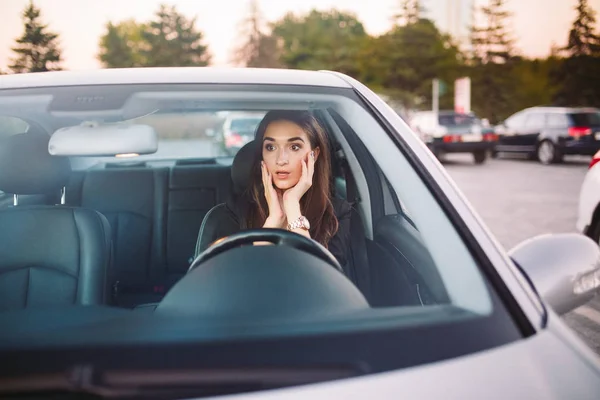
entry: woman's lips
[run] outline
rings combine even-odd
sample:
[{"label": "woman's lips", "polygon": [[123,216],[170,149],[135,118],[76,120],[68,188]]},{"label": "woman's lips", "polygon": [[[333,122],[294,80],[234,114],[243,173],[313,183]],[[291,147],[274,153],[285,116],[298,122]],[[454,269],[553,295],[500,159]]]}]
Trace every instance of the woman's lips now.
[{"label": "woman's lips", "polygon": [[288,172],[277,172],[276,175],[278,179],[285,179],[289,177],[290,173]]}]

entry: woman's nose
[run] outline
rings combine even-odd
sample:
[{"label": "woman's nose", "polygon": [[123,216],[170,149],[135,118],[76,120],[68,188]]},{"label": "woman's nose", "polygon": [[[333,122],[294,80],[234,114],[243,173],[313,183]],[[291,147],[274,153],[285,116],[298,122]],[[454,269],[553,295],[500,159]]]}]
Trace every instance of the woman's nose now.
[{"label": "woman's nose", "polygon": [[281,165],[285,165],[288,163],[288,159],[287,155],[285,151],[280,151],[279,153],[278,151],[277,161],[276,159],[277,165],[283,166]]}]

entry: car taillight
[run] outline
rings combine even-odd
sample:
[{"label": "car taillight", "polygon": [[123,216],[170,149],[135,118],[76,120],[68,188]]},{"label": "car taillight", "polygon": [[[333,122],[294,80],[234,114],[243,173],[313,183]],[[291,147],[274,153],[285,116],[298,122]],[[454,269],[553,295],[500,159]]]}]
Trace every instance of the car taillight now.
[{"label": "car taillight", "polygon": [[493,133],[487,133],[485,134],[484,135],[484,140],[487,141],[497,141],[499,136]]},{"label": "car taillight", "polygon": [[235,132],[231,132],[226,138],[225,140],[226,144],[227,147],[242,146],[243,144],[243,140],[242,136]]},{"label": "car taillight", "polygon": [[443,138],[443,142],[448,143],[456,142],[460,142],[462,141],[462,137],[459,135],[445,135]]},{"label": "car taillight", "polygon": [[568,131],[569,136],[573,137],[578,138],[582,136],[590,135],[592,131],[591,128],[587,127],[570,127]]},{"label": "car taillight", "polygon": [[596,163],[600,162],[600,151],[598,151],[593,157],[589,165],[588,169],[591,169]]}]

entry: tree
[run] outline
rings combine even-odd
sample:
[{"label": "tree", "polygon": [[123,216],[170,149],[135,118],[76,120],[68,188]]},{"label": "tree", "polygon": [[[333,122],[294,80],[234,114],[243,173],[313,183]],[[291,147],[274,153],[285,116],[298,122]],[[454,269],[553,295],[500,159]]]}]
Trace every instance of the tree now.
[{"label": "tree", "polygon": [[353,76],[358,76],[357,61],[358,55],[364,42],[368,37],[362,24],[355,15],[334,10],[322,11],[313,10],[308,14],[299,16],[289,13],[272,25],[272,34],[276,41],[280,44],[281,54],[280,60],[286,67],[300,69],[332,69]]},{"label": "tree", "polygon": [[512,110],[508,108],[507,112],[511,114],[522,109],[534,106],[553,103],[553,99],[558,88],[554,85],[550,78],[552,69],[561,61],[557,58],[552,56],[545,59],[526,59],[516,60],[513,68],[511,77],[515,82],[515,91],[510,97]]},{"label": "tree", "polygon": [[61,54],[58,42],[58,34],[47,31],[48,26],[41,23],[40,18],[41,12],[31,0],[22,14],[25,29],[21,37],[16,40],[17,45],[11,49],[18,55],[9,67],[14,73],[39,72],[55,70],[60,70]]},{"label": "tree", "polygon": [[119,68],[140,67],[146,65],[146,61],[142,54],[145,47],[145,43],[143,39],[143,34],[146,28],[146,24],[140,24],[131,19],[117,24],[110,22],[106,24],[106,33],[101,37],[99,46],[100,50],[98,57],[104,66],[108,68]]},{"label": "tree", "polygon": [[426,10],[422,7],[421,0],[400,0],[400,9],[399,13],[395,14],[392,19],[395,25],[408,25],[416,23],[421,19],[421,15]]},{"label": "tree", "polygon": [[[456,45],[452,41],[450,36],[442,34],[432,21],[425,19],[421,19],[413,24],[393,27],[391,31],[379,37],[371,39],[364,49],[359,58],[359,64],[361,73],[360,78],[376,91],[387,94],[403,103],[405,107],[429,108],[431,104],[431,87],[433,78],[439,78],[446,82],[452,82],[462,74],[463,57]],[[440,99],[441,105],[447,107],[451,106],[452,90]]]},{"label": "tree", "polygon": [[142,38],[145,43],[141,52],[144,62],[144,66],[153,67],[178,66],[205,66],[209,64],[210,58],[207,46],[203,44],[203,34],[195,28],[196,17],[190,20],[178,12],[175,6],[161,5],[156,14],[156,20],[150,22],[142,34]]},{"label": "tree", "polygon": [[568,43],[565,49],[570,57],[578,56],[591,55],[600,56],[600,37],[595,34],[595,12],[589,5],[587,0],[579,0],[576,8],[577,12],[577,16],[569,33]]},{"label": "tree", "polygon": [[511,35],[508,25],[508,21],[512,14],[505,9],[505,0],[489,0],[488,5],[480,7],[480,16],[482,20],[482,25],[475,25],[471,27],[471,43],[473,47],[472,59],[476,63],[504,63],[512,59],[514,55],[514,39]]},{"label": "tree", "polygon": [[264,33],[264,24],[262,15],[259,8],[258,0],[250,0],[249,7],[249,14],[242,22],[240,26],[240,34],[244,39],[241,45],[235,50],[234,61],[237,65],[241,65],[247,67],[254,67],[275,68],[282,67],[279,61],[279,57],[276,38],[270,35]]},{"label": "tree", "polygon": [[483,117],[488,118],[493,123],[499,122],[514,110],[515,96],[517,91],[514,64],[520,60],[516,55],[516,51],[514,47],[514,39],[510,33],[509,25],[512,14],[506,10],[506,0],[488,0],[488,3],[475,12],[476,22],[471,28],[471,42],[472,48],[469,62],[470,68],[469,72],[472,82],[472,102],[474,111]]},{"label": "tree", "polygon": [[600,76],[598,72],[600,68],[600,39],[595,33],[595,13],[588,4],[587,0],[579,0],[576,7],[577,15],[568,36],[568,45],[562,49],[568,57],[560,60],[558,64],[551,71],[551,82],[559,88],[554,97],[554,104],[565,106],[587,106],[600,107]]}]

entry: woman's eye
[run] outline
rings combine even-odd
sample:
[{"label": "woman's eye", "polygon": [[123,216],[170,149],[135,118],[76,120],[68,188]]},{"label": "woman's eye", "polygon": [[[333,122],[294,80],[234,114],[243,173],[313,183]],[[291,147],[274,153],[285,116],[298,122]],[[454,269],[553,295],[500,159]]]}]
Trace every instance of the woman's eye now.
[{"label": "woman's eye", "polygon": [[265,146],[265,150],[269,151],[273,151],[274,150],[274,146],[270,144],[268,144]]},{"label": "woman's eye", "polygon": [[301,146],[297,144],[292,144],[291,148],[293,151],[297,151],[301,149]]}]

